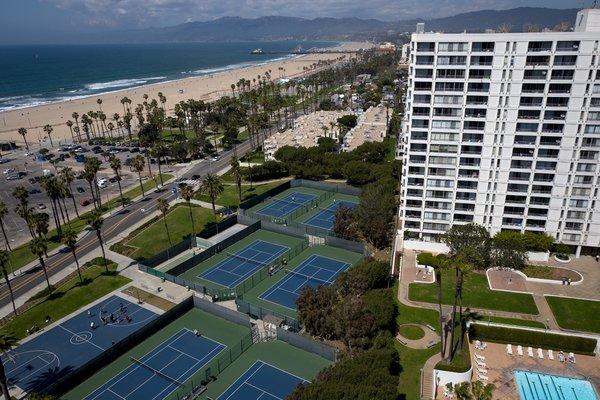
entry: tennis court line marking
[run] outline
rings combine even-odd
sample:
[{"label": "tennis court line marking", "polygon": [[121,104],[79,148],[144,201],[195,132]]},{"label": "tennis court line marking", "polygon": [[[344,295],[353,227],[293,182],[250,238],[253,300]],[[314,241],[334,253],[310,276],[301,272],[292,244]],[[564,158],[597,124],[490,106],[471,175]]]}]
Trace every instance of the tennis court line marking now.
[{"label": "tennis court line marking", "polygon": [[111,390],[112,389],[107,389],[107,391],[113,394],[121,399],[126,400],[128,400],[117,393]]},{"label": "tennis court line marking", "polygon": [[[279,218],[284,217],[293,212],[299,208],[304,206],[311,201],[318,197],[317,195],[309,194],[310,193],[296,192],[294,191],[282,198],[271,197],[271,202],[267,204],[262,208],[257,211],[256,210],[256,214],[269,216],[273,216]],[[296,207],[280,215],[273,215],[266,212],[265,210],[272,209],[281,212],[287,211],[284,208],[291,205]],[[310,196],[312,197],[306,198],[300,202],[288,201],[287,198],[296,196],[297,195],[302,195],[299,197]],[[283,203],[283,208],[275,206],[279,203]]]},{"label": "tennis court line marking", "polygon": [[[251,384],[247,382],[259,371],[265,366],[268,366],[272,368],[294,377],[304,382],[310,382],[303,378],[263,361],[259,359],[254,362],[245,372],[222,392],[225,393],[238,382],[247,371],[252,369],[255,365],[259,363],[261,364],[256,371],[253,371],[251,375],[246,378],[228,397],[222,400],[228,400],[236,393],[246,384],[253,387],[262,392],[261,396],[259,398],[265,393],[277,399],[281,399],[277,396],[273,395],[273,394]],[[221,400],[219,396],[218,400]]]},{"label": "tennis court line marking", "polygon": [[[103,393],[108,390],[112,392],[111,388],[121,381],[136,370],[142,366],[131,364],[128,368],[121,372],[125,372],[130,367],[134,366],[134,368],[132,369],[106,388],[102,387],[107,384],[113,379],[117,377],[119,374],[115,375],[112,379],[108,380],[104,385],[95,390],[97,391],[101,389],[101,391],[89,400],[93,400]],[[172,339],[176,336],[178,336],[176,340],[180,338],[185,332],[187,328],[185,328],[180,331],[174,333],[168,338],[154,347],[151,351],[145,354],[142,358],[151,353],[157,349],[165,343]],[[145,384],[149,380],[146,380],[141,384],[137,386],[134,390],[136,390]],[[85,398],[88,399],[88,398],[95,393],[93,392]],[[141,358],[140,361],[144,361]],[[153,373],[152,377],[155,375]],[[128,396],[131,392],[127,394]]]},{"label": "tennis court line marking", "polygon": [[[317,254],[313,254],[297,266],[291,271],[295,271],[296,269],[300,269],[306,266],[311,266],[334,273],[333,277],[337,277],[338,274],[348,269],[351,263],[346,262]],[[292,276],[297,276],[302,278],[302,275],[294,275],[288,273],[288,275],[276,283],[271,287],[261,294],[258,298],[269,303],[280,306],[289,310],[296,311],[294,309],[268,299],[265,297],[273,295],[276,291],[280,290],[297,296],[299,293],[282,288],[282,285],[288,282]],[[344,263],[336,271],[309,264],[317,257],[324,258],[339,263]],[[328,284],[329,286],[335,282],[335,280]],[[294,290],[298,290],[299,286]],[[302,285],[309,281],[307,280]]]},{"label": "tennis court line marking", "polygon": [[[231,289],[233,288],[257,271],[257,269],[244,275],[240,275],[233,272],[220,268],[231,259],[238,259],[234,256],[231,256],[226,253],[227,257],[209,269],[197,276],[197,278],[204,279]],[[258,250],[254,250],[258,252],[268,254],[270,255],[270,259],[264,263],[260,261],[260,264],[268,264],[272,262],[277,258],[289,251],[290,247],[258,239],[233,254],[237,254],[249,249],[258,244],[262,243],[277,247],[278,248],[283,248],[276,253],[272,254]],[[227,286],[207,278],[205,277],[216,270],[240,277],[232,282]],[[246,264],[245,260],[241,265]],[[255,255],[248,260],[252,260]],[[239,256],[246,259],[248,257]],[[265,265],[261,265],[262,268]]]},{"label": "tennis court line marking", "polygon": [[341,200],[336,200],[331,203],[328,207],[324,209],[320,209],[320,211],[303,221],[302,224],[316,228],[328,231],[332,229],[325,228],[321,226],[313,224],[313,222],[318,221],[324,221],[328,222],[333,221],[333,216],[330,218],[321,218],[322,214],[329,212],[335,212],[340,206],[345,204],[338,205],[332,209],[330,208],[337,203],[351,203],[355,207],[359,204],[351,201]]},{"label": "tennis court line marking", "polygon": [[[175,342],[183,337],[187,333],[193,333],[189,328],[184,328],[176,332],[162,342],[158,344],[149,352],[144,355],[139,361],[146,363],[166,349],[170,348],[176,350],[180,353],[177,357],[166,365],[162,366],[158,371],[161,372],[167,366],[183,355],[197,360],[197,358],[172,347],[164,343],[171,342]],[[205,360],[206,358],[210,356],[209,360],[216,357],[212,355],[215,351],[219,352],[226,348],[224,344],[203,335],[202,338],[209,340],[218,346],[205,355],[203,359],[195,363],[176,378],[171,379],[180,382],[179,379]],[[92,398],[86,397],[92,400],[97,399],[100,395],[106,391],[115,392],[111,389],[128,376],[139,369],[144,368],[143,366],[135,364],[131,364],[128,368],[134,367],[106,388],[100,387],[96,390],[103,389]],[[149,381],[157,375],[152,372],[152,375],[137,386],[123,397],[115,393],[120,398],[125,399],[134,392],[144,386]],[[156,395],[153,399],[157,398],[157,396],[161,396],[164,391],[168,389],[175,384],[168,381],[169,385]],[[118,374],[104,384],[105,385],[118,376]],[[167,395],[176,390],[176,386]],[[203,365],[209,362],[207,360]],[[152,354],[155,350],[156,354]],[[149,355],[150,357],[143,359]],[[89,394],[93,395],[94,393]]]}]

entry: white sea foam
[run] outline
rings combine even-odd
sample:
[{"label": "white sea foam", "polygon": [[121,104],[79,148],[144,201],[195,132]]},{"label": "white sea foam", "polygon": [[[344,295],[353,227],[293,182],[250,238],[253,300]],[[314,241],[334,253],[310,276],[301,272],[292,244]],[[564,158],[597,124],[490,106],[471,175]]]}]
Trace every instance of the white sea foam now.
[{"label": "white sea foam", "polygon": [[123,79],[105,82],[93,83],[85,85],[85,88],[89,90],[95,91],[113,88],[119,88],[135,86],[146,84],[150,81],[156,81],[166,79],[163,75],[158,77],[153,77],[130,79]]}]

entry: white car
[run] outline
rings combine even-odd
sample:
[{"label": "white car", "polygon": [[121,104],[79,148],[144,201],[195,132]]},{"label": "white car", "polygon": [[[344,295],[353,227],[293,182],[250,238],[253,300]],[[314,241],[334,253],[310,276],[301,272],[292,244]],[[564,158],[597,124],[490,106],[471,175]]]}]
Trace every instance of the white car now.
[{"label": "white car", "polygon": [[5,174],[10,174],[15,172],[15,169],[13,168],[10,168],[6,169],[2,172]]}]

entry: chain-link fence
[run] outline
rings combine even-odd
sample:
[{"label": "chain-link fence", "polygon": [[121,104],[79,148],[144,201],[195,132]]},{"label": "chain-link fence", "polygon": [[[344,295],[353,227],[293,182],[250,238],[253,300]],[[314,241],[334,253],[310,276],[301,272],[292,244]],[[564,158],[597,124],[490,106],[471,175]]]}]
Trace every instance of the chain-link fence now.
[{"label": "chain-link fence", "polygon": [[278,327],[276,331],[278,339],[301,349],[321,356],[333,362],[337,361],[337,349],[334,348],[325,344],[289,331]]},{"label": "chain-link fence", "polygon": [[288,326],[290,330],[295,331],[300,331],[300,326],[297,320],[291,317],[267,308],[259,306],[254,305],[240,298],[238,298],[235,300],[238,311],[247,314],[256,319],[263,319],[267,315],[271,315],[281,319]]},{"label": "chain-link fence", "polygon": [[315,181],[300,179],[295,179],[290,182],[290,187],[304,187],[327,191],[356,196],[360,196],[361,190],[358,188],[353,187],[345,184],[338,184],[326,182]]}]

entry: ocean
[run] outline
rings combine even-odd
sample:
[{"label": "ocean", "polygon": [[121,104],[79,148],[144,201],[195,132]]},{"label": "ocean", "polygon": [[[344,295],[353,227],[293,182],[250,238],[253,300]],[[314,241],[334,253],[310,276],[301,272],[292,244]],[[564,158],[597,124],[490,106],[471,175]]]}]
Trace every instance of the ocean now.
[{"label": "ocean", "polygon": [[180,43],[60,46],[56,45],[36,46],[0,46],[0,111],[15,109],[82,97],[149,84],[214,73],[226,70],[261,64],[273,60],[292,56],[284,54],[249,54],[252,50],[260,48],[267,52],[283,52],[290,51],[300,45],[305,49],[330,47],[338,44],[333,42],[289,41],[220,43]]}]

